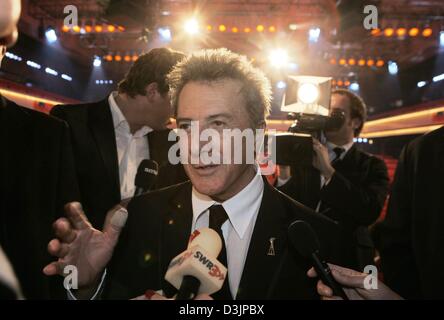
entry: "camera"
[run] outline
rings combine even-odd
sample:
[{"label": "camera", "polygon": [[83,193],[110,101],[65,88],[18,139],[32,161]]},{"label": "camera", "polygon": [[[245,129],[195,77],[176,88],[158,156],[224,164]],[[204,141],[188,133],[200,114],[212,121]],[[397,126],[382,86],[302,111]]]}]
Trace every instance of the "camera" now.
[{"label": "camera", "polygon": [[331,91],[331,78],[327,77],[299,76],[289,76],[287,80],[287,88],[283,98],[281,110],[288,113],[287,118],[294,121],[289,128],[287,133],[277,134],[273,137],[268,137],[276,140],[276,163],[280,165],[301,166],[312,166],[313,152],[313,148],[312,137],[322,141],[323,133],[325,130],[332,131],[341,128],[345,120],[345,115],[343,111],[335,110],[329,114]]}]

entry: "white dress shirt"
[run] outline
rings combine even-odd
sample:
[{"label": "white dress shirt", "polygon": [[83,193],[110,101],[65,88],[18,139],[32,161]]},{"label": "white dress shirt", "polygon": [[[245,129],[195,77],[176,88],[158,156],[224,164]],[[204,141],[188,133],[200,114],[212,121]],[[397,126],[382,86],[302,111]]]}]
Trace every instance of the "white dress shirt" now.
[{"label": "white dress shirt", "polygon": [[236,297],[244,266],[252,234],[261,203],[264,189],[264,183],[261,175],[255,175],[251,182],[242,190],[237,194],[231,198],[221,203],[218,203],[207,196],[200,193],[193,188],[192,195],[193,222],[191,231],[201,228],[209,226],[209,208],[215,204],[221,204],[227,213],[229,219],[222,225],[222,231],[225,241],[227,256],[229,285],[232,296]]},{"label": "white dress shirt", "polygon": [[118,159],[120,188],[121,199],[125,199],[133,196],[135,191],[135,186],[134,182],[138,167],[141,161],[150,158],[148,140],[146,136],[149,132],[154,131],[149,126],[144,126],[133,134],[132,134],[128,123],[120,109],[116,103],[115,98],[118,92],[112,92],[108,99],[111,111],[115,133]]}]

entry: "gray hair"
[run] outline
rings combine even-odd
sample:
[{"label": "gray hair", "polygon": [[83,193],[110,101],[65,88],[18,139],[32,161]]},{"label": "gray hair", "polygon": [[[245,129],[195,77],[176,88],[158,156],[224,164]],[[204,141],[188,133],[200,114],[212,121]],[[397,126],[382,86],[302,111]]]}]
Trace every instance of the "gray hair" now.
[{"label": "gray hair", "polygon": [[175,115],[177,116],[178,100],[181,91],[186,84],[193,81],[200,82],[213,82],[228,79],[239,80],[243,85],[241,91],[246,101],[247,111],[249,115],[251,123],[255,127],[265,122],[265,119],[269,114],[271,103],[271,87],[270,82],[266,77],[263,72],[252,66],[245,56],[234,53],[224,48],[212,49],[201,50],[193,53],[186,58],[179,62],[167,76],[167,81],[170,87],[170,96]]}]

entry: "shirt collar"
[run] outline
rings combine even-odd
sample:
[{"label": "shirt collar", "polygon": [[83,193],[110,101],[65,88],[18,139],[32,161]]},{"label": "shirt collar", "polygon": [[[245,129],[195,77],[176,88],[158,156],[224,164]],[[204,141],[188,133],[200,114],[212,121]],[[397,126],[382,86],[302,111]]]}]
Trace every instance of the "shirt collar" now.
[{"label": "shirt collar", "polygon": [[[264,183],[261,175],[256,174],[247,186],[238,193],[229,199],[221,203],[226,212],[233,227],[240,238],[243,238],[251,221],[259,209],[262,198]],[[193,220],[193,226],[199,217],[214,204],[220,204],[208,196],[200,193],[193,187],[192,194]]]},{"label": "shirt collar", "polygon": [[113,122],[114,127],[115,129],[121,125],[123,123],[127,123],[127,121],[117,104],[115,100],[115,96],[117,95],[117,91],[113,91],[109,96],[108,101],[110,106]]},{"label": "shirt collar", "polygon": [[328,150],[332,151],[334,148],[339,147],[344,149],[344,151],[341,155],[341,159],[343,159],[347,153],[351,148],[353,146],[354,142],[352,140],[350,143],[343,145],[339,146],[331,142],[327,141],[327,146]]},{"label": "shirt collar", "polygon": [[[113,121],[114,129],[116,129],[120,127],[124,127],[126,131],[130,131],[129,125],[125,117],[115,101],[115,97],[116,97],[118,93],[117,91],[114,91],[109,95],[108,100],[110,107]],[[148,126],[144,126],[136,132],[134,134],[135,137],[140,137],[145,135],[154,130]]]}]

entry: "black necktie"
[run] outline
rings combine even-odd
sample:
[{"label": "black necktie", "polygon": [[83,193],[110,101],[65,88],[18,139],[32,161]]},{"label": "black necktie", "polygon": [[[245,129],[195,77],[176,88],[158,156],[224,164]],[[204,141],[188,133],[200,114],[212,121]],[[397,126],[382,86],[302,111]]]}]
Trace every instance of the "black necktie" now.
[{"label": "black necktie", "polygon": [[[209,208],[209,228],[215,230],[219,235],[222,241],[222,248],[217,259],[228,269],[226,248],[224,239],[221,227],[222,227],[223,223],[228,220],[228,216],[225,210],[222,205],[214,205]],[[211,296],[216,300],[231,300],[233,299],[230,291],[228,277],[228,270],[227,275],[224,282],[223,287],[217,292]]]},{"label": "black necktie", "polygon": [[333,150],[336,156],[334,160],[331,162],[332,164],[333,165],[337,163],[337,162],[341,160],[341,156],[345,151],[345,149],[341,147],[335,147]]}]

